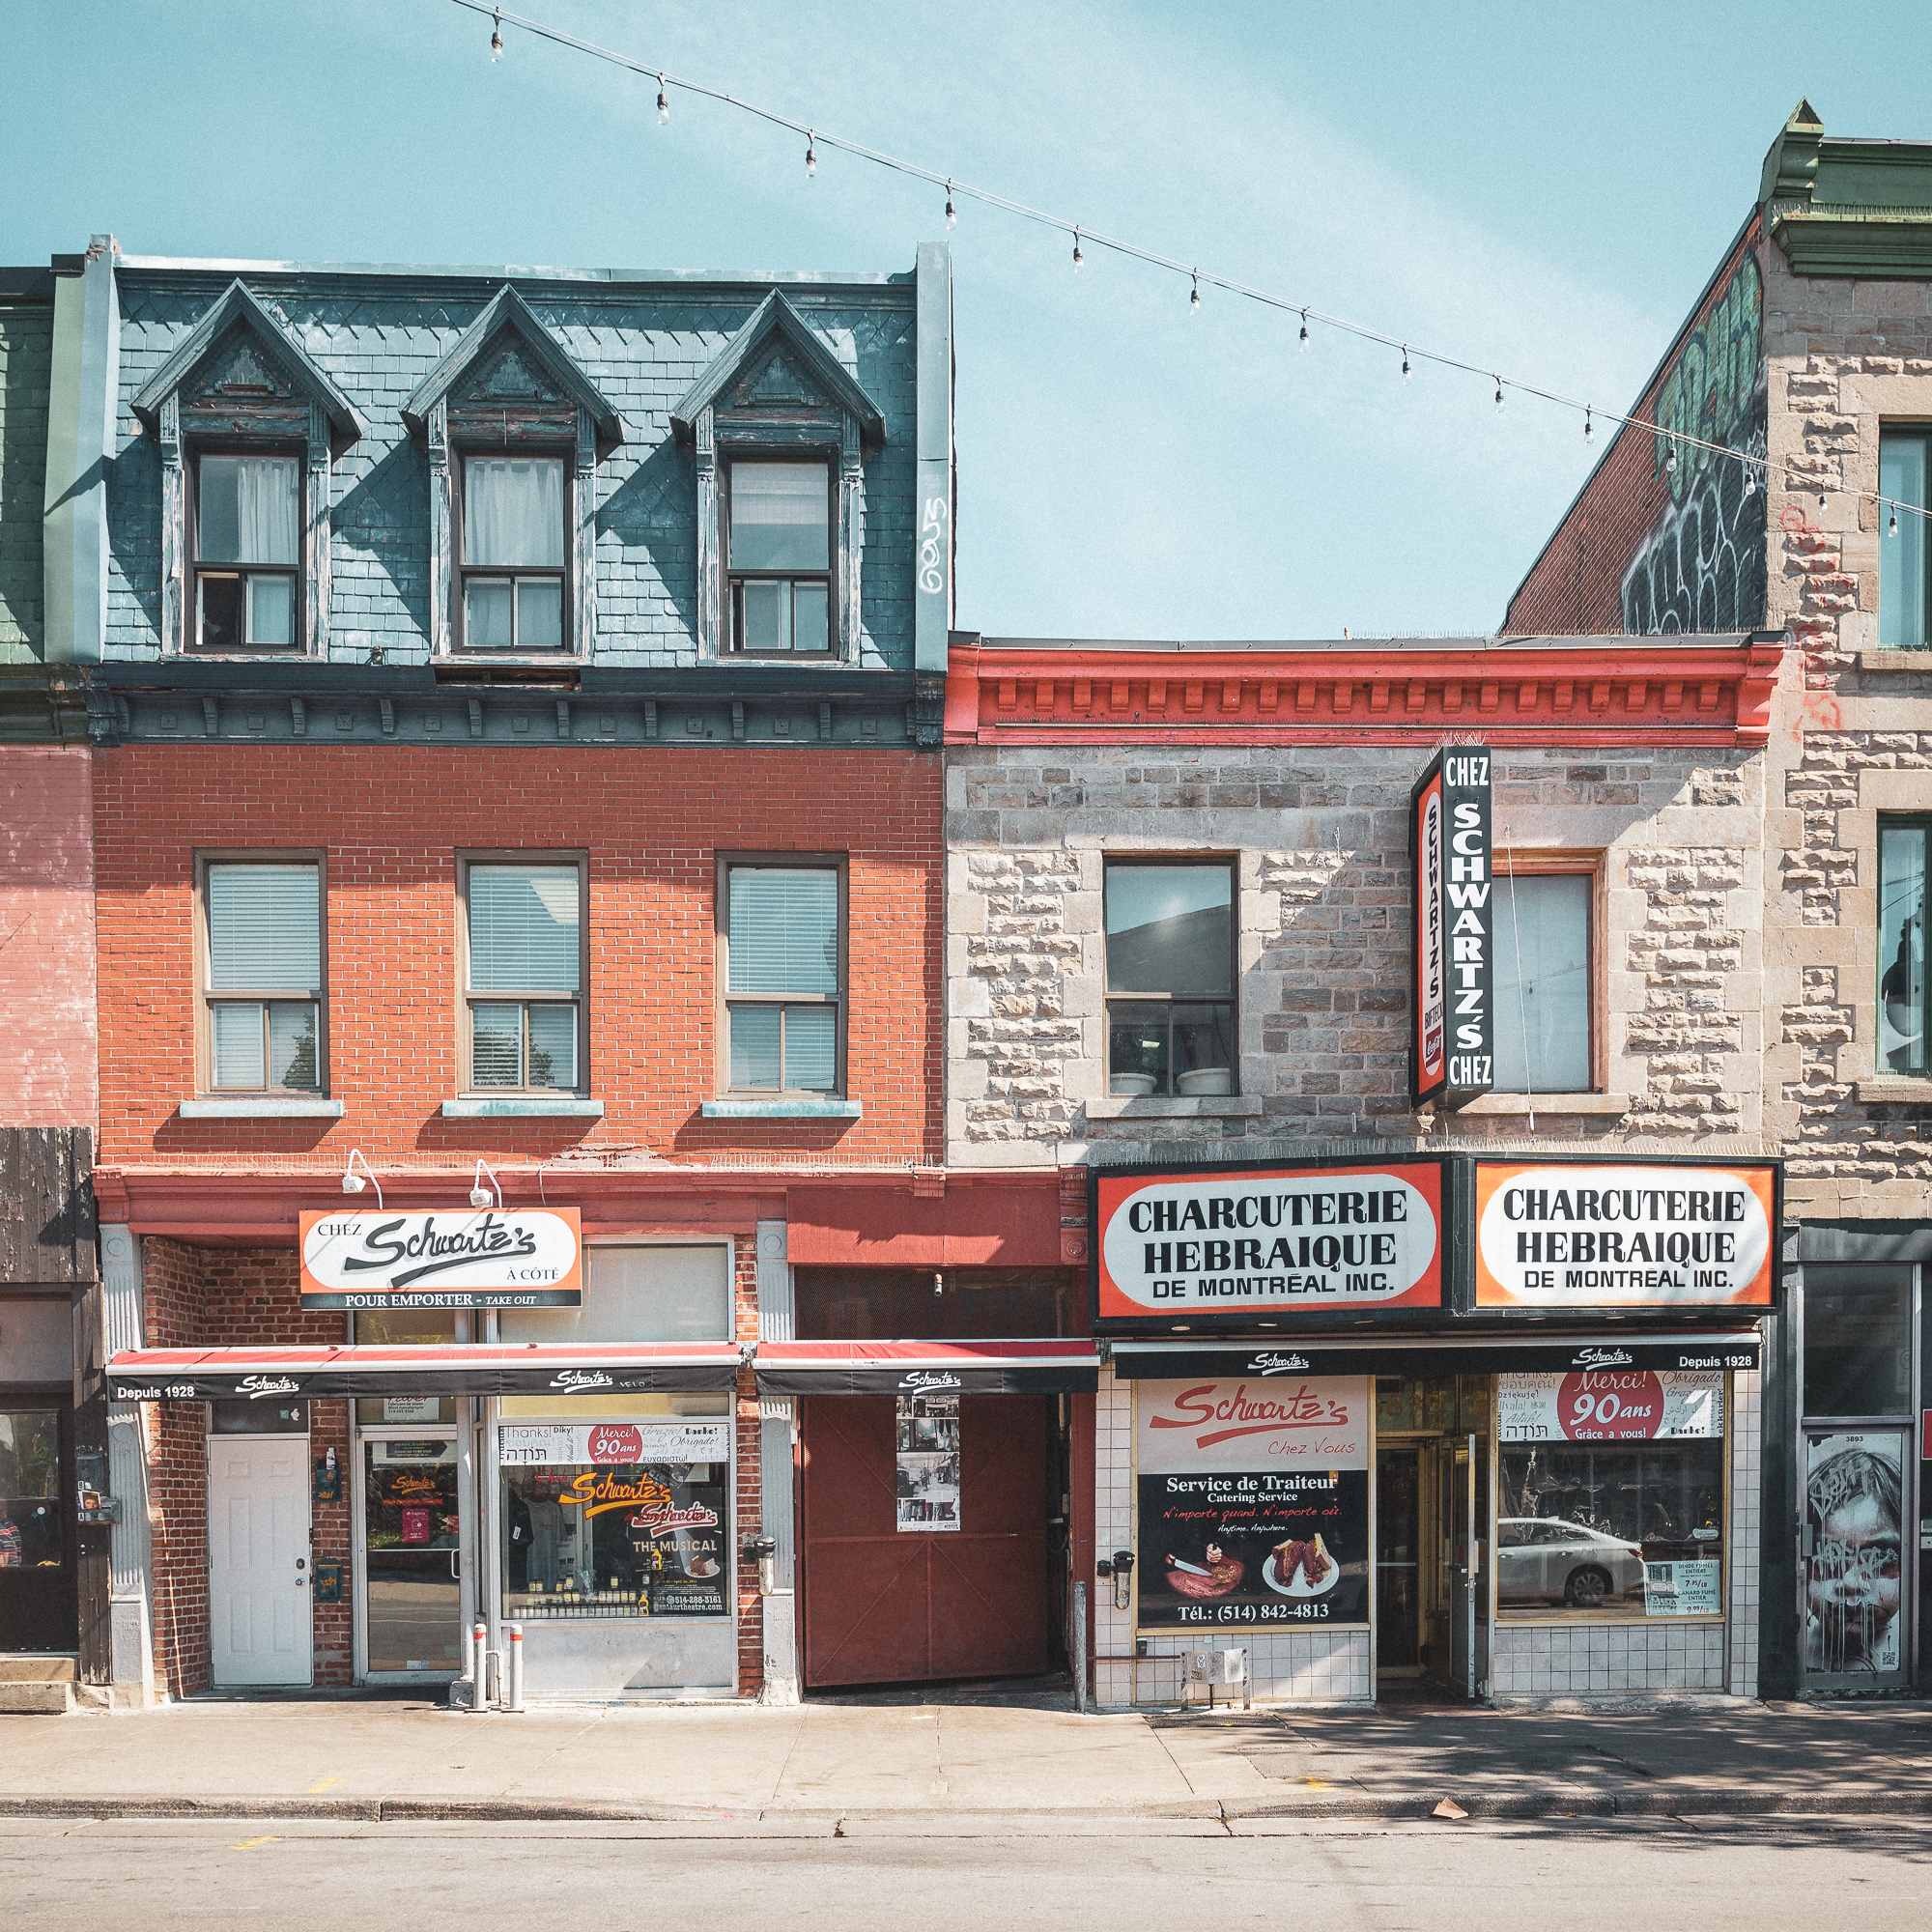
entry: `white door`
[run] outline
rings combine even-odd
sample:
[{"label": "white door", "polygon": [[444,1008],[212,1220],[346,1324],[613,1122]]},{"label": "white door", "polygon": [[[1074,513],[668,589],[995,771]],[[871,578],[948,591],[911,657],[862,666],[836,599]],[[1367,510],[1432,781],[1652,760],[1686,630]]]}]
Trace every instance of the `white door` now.
[{"label": "white door", "polygon": [[212,1673],[215,1687],[307,1685],[312,1679],[311,1546],[306,1436],[288,1435],[261,1437],[214,1435],[209,1443],[210,1607]]}]

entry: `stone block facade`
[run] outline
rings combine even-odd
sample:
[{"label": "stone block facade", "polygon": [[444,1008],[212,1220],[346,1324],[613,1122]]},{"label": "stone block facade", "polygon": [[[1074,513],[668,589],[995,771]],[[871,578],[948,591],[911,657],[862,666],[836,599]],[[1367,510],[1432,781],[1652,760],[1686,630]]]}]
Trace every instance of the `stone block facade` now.
[{"label": "stone block facade", "polygon": [[[1428,1130],[1408,1100],[1410,915],[1407,796],[1432,749],[1426,745],[955,748],[948,768],[948,1160],[958,1165],[1073,1164],[1089,1158],[1272,1158],[1340,1140],[1409,1140]],[[1495,848],[1514,863],[1572,860],[1597,876],[1595,1093],[1574,1096],[1492,1094],[1454,1121],[1457,1137],[1546,1137],[1593,1142],[1636,1136],[1676,1146],[1758,1136],[1763,1126],[1763,756],[1747,750],[1652,744],[1498,751],[1494,781]],[[1120,1098],[1107,1092],[1103,871],[1108,857],[1234,857],[1237,887],[1239,1092],[1226,1098]],[[1506,887],[1497,901],[1497,946],[1508,945]]]}]

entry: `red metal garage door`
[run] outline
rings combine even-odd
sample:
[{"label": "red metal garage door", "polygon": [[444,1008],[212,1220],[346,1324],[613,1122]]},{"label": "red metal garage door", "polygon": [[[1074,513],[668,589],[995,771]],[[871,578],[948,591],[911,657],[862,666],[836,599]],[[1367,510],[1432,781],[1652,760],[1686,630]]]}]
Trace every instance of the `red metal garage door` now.
[{"label": "red metal garage door", "polygon": [[894,1397],[811,1398],[802,1406],[802,1558],[806,1682],[810,1687],[1043,1673],[1048,1668],[1051,1615],[1048,1518],[1051,1397],[966,1395],[960,1403],[960,1523],[957,1532],[899,1532],[895,1521]]}]

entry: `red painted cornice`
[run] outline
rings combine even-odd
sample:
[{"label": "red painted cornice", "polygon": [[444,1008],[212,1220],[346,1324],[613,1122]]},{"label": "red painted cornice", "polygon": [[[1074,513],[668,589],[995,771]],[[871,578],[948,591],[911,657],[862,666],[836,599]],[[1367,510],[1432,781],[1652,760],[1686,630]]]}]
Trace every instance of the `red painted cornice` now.
[{"label": "red painted cornice", "polygon": [[1499,745],[1593,746],[1621,737],[1706,746],[1762,747],[1784,647],[1780,639],[1747,636],[1676,640],[1635,638],[1439,640],[1419,645],[1154,650],[1127,645],[953,644],[949,657],[945,736],[948,744],[1301,745],[1428,742],[1467,735]]}]

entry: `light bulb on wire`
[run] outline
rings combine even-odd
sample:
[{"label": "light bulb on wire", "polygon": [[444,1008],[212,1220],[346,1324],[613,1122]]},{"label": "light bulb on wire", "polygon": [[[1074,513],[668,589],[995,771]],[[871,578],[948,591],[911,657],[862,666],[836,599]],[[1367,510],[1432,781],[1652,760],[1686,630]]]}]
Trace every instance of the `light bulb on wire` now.
[{"label": "light bulb on wire", "polygon": [[806,172],[809,180],[816,177],[815,134],[814,130],[808,130],[808,150],[806,157]]},{"label": "light bulb on wire", "polygon": [[1299,351],[1303,353],[1307,352],[1310,340],[1310,333],[1307,322],[1307,310],[1301,311],[1301,325],[1299,329],[1298,344]]},{"label": "light bulb on wire", "polygon": [[501,16],[499,9],[494,15],[493,32],[491,40],[491,58],[494,65],[501,60],[503,48],[503,43],[500,33],[500,24]]},{"label": "light bulb on wire", "polygon": [[1583,432],[1586,443],[1590,443],[1593,440],[1593,421],[1591,409],[1586,406],[1586,414]]},{"label": "light bulb on wire", "polygon": [[1401,370],[1402,378],[1405,384],[1408,383],[1411,378],[1411,367],[1407,348],[1404,345]]},{"label": "light bulb on wire", "polygon": [[956,225],[956,214],[952,195],[952,186],[950,179],[947,184],[947,198],[945,206],[945,218],[948,229],[953,229]]},{"label": "light bulb on wire", "polygon": [[669,117],[669,108],[666,87],[665,76],[660,72],[659,79],[659,87],[656,105],[659,126],[667,125]]},{"label": "light bulb on wire", "polygon": [[1899,530],[1898,521],[1895,506],[1890,509],[1888,526],[1888,535],[1891,537],[1897,537]]},{"label": "light bulb on wire", "polygon": [[1193,271],[1192,286],[1190,294],[1190,307],[1192,311],[1198,312],[1202,306],[1199,291],[1198,271]]},{"label": "light bulb on wire", "polygon": [[1072,267],[1075,273],[1080,271],[1084,264],[1084,257],[1080,243],[1080,231],[1078,227],[1073,230],[1074,242],[1072,256]]},{"label": "light bulb on wire", "polygon": [[1505,400],[1503,388],[1499,376],[1494,378],[1496,384],[1493,400],[1495,409],[1498,413],[1503,412],[1505,406]]},{"label": "light bulb on wire", "polygon": [[1666,475],[1674,477],[1677,468],[1677,454],[1674,440],[1667,446],[1664,468]]}]

